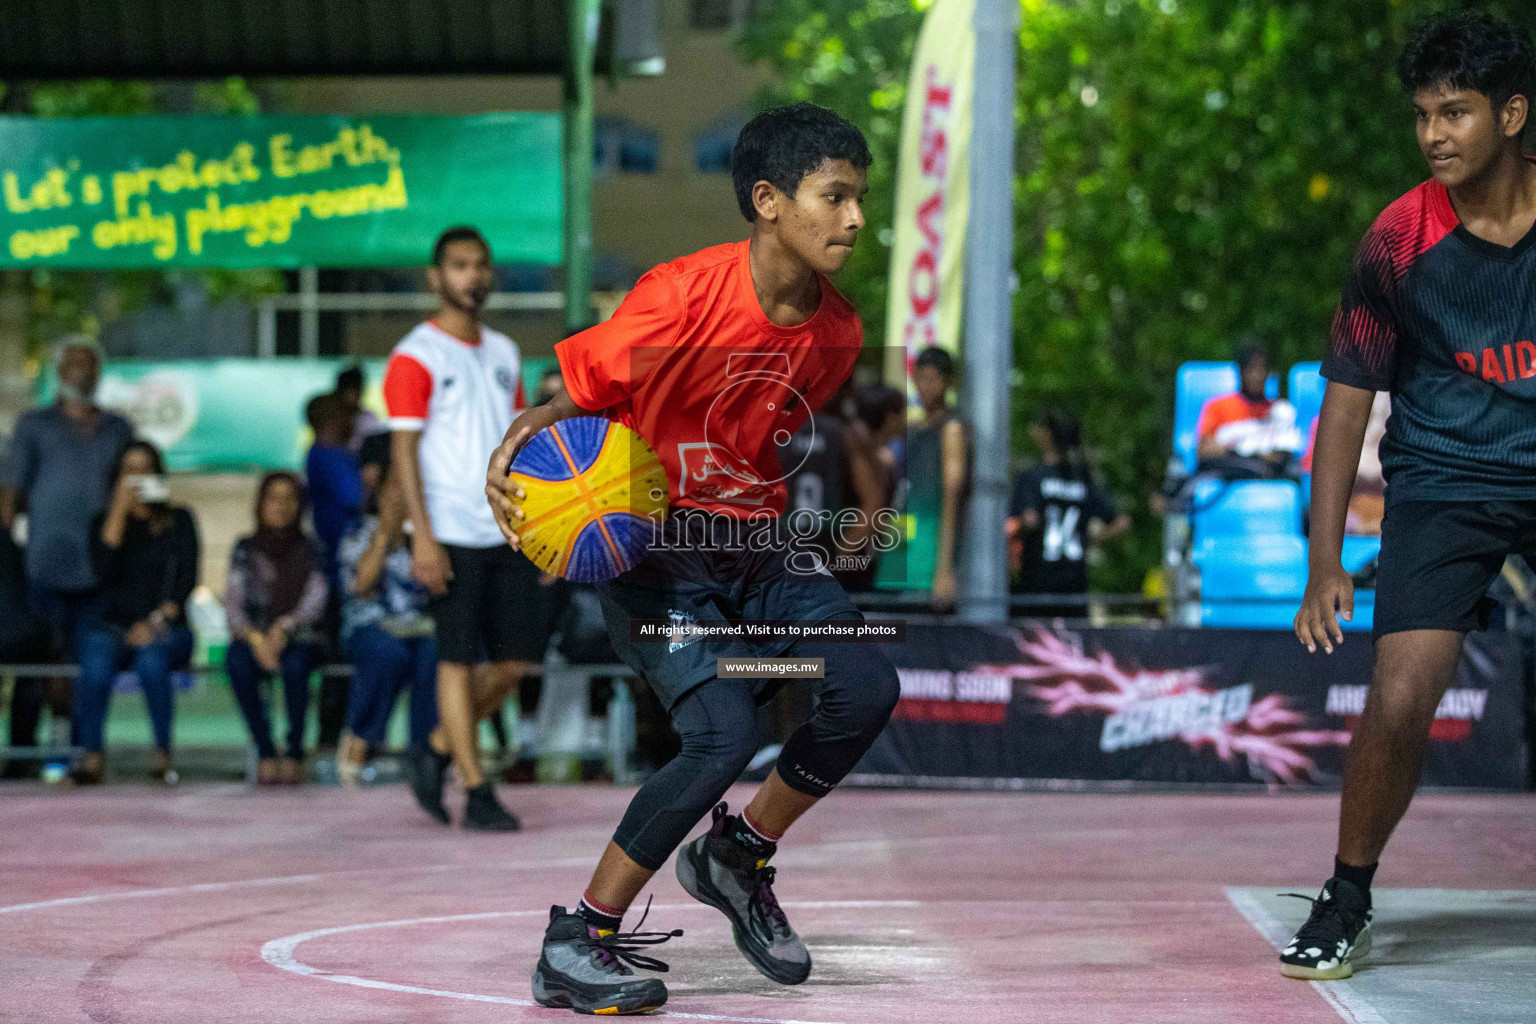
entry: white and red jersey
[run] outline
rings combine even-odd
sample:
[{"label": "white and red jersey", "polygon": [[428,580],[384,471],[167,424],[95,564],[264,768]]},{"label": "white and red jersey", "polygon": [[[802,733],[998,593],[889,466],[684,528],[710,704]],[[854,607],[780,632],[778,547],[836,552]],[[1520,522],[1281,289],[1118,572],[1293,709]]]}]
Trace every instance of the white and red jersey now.
[{"label": "white and red jersey", "polygon": [[507,336],[482,325],[479,344],[464,342],[429,322],[418,325],[393,349],[382,386],[391,430],[421,430],[419,455],[422,484],[435,538],[442,543],[479,549],[505,543],[484,494],[485,473],[491,457],[515,416],[526,405],[522,387],[519,349]]}]

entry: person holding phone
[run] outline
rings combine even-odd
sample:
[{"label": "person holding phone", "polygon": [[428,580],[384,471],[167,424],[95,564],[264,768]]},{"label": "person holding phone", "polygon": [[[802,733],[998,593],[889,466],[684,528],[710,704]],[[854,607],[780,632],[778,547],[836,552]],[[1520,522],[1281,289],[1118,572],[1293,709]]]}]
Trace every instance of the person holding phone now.
[{"label": "person holding phone", "polygon": [[170,674],[190,661],[194,641],[185,619],[185,604],[198,578],[199,542],[195,521],[189,509],[172,505],[159,451],[147,441],[135,440],[125,448],[114,467],[110,507],[93,521],[90,551],[99,594],[99,608],[82,631],[72,717],[76,743],[87,751],[72,776],[77,783],[99,783],[103,776],[104,725],[116,673],[130,667],[137,675],[149,712],[156,749],[150,777],[166,785],[178,781],[171,759],[173,701]]}]

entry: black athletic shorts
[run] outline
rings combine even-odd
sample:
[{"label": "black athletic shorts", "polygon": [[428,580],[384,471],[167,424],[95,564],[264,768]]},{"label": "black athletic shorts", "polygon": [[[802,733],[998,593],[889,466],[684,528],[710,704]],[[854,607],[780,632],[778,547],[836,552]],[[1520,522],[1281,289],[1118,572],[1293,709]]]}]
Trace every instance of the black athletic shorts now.
[{"label": "black athletic shorts", "polygon": [[473,548],[444,545],[453,573],[444,595],[431,598],[428,609],[435,621],[439,660],[451,664],[515,661],[541,662],[553,628],[539,581],[540,571],[522,554],[505,545],[487,548]]},{"label": "black athletic shorts", "polygon": [[[831,573],[814,571],[805,555],[806,547],[785,538],[776,520],[762,525],[763,532],[739,545],[731,538],[719,544],[706,544],[686,527],[709,521],[680,508],[665,520],[663,538],[634,569],[596,587],[615,652],[642,677],[669,711],[690,689],[716,676],[718,657],[773,657],[785,654],[794,640],[752,640],[630,641],[630,620],[681,622],[784,620],[812,623],[834,618],[862,619],[862,615]],[[779,685],[761,685],[755,693],[761,703],[772,697]]]},{"label": "black athletic shorts", "polygon": [[1509,555],[1536,556],[1536,502],[1488,501],[1470,502],[1438,501],[1388,502],[1383,522],[1381,553],[1379,557],[1373,637],[1410,630],[1435,629],[1465,632],[1486,626],[1494,604],[1485,594]]}]

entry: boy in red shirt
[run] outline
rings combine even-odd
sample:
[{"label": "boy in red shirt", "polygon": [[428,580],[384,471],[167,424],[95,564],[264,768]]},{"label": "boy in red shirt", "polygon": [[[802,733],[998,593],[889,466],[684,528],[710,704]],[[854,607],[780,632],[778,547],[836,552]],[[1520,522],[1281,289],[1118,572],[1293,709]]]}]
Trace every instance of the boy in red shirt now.
[{"label": "boy in red shirt", "polygon": [[[645,678],[669,710],[684,744],[679,755],[639,789],[574,912],[554,906],[532,986],[538,1003],[592,1013],[632,1013],[662,1005],[667,991],[658,978],[637,979],[627,964],[663,971],[666,966],[634,950],[667,939],[668,933],[618,935],[620,919],[642,888],[713,805],[713,827],[679,853],[676,871],[684,889],[729,917],[738,947],[765,976],[789,985],[809,976],[811,958],[774,896],[771,858],[784,831],[849,772],[883,728],[900,694],[896,671],[876,648],[823,641],[725,641],[678,635],[652,642],[631,640],[631,621],[790,620],[807,623],[863,618],[803,536],[780,527],[790,467],[778,460],[793,434],[848,377],[863,341],[860,319],[824,276],[843,265],[864,222],[861,208],[871,156],[859,130],[824,107],[799,104],[766,112],[745,126],[735,146],[733,175],[738,204],[752,227],[751,241],[714,247],[655,268],[641,279],[610,321],[561,342],[556,348],[568,392],[516,419],[489,466],[486,494],[514,548],[519,511],[506,492],[508,467],[516,451],[538,431],[565,417],[599,414],[635,429],[654,449],[668,472],[672,510],[646,558],[631,571],[599,586],[608,630],[621,657]],[[718,657],[824,658],[817,711],[785,744],[776,769],[739,817],[718,802],[757,751],[753,708],[775,688],[771,680],[716,677]]]}]

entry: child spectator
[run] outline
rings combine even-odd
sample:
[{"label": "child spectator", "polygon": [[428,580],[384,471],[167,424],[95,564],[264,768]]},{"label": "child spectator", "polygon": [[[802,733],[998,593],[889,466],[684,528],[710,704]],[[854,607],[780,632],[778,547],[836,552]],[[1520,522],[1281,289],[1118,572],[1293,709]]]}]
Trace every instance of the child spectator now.
[{"label": "child spectator", "polygon": [[110,509],[92,522],[91,553],[99,600],[98,613],[82,628],[72,718],[77,743],[87,752],[72,776],[78,783],[91,784],[102,781],[104,728],[114,677],[129,666],[137,675],[148,708],[156,750],[150,777],[166,785],[178,781],[171,761],[173,700],[170,672],[189,663],[194,641],[185,619],[185,603],[197,582],[199,554],[198,530],[189,509],[171,505],[159,451],[146,441],[134,441],[121,454],[113,471]]},{"label": "child spectator", "polygon": [[[232,554],[224,600],[231,638],[225,666],[239,707],[257,747],[259,784],[296,784],[300,779],[310,676],[318,656],[316,627],[324,611],[327,589],[318,550],[300,526],[304,502],[303,485],[294,474],[280,471],[267,474],[258,488],[255,532],[237,543]],[[288,730],[284,757],[280,761],[273,743],[266,702],[259,689],[263,681],[274,673],[282,675]]]},{"label": "child spectator", "polygon": [[[1088,547],[1121,534],[1131,526],[1128,516],[1116,512],[1110,497],[1095,479],[1082,450],[1080,423],[1075,415],[1063,409],[1050,409],[1030,426],[1030,434],[1041,454],[1040,464],[1016,476],[1009,510],[1010,562],[1017,553],[1020,572],[1013,592],[1028,594],[1081,595],[1088,593]],[[1038,606],[1027,609],[1031,615],[1072,617],[1085,615],[1086,605],[1064,603],[1059,606]]]}]

